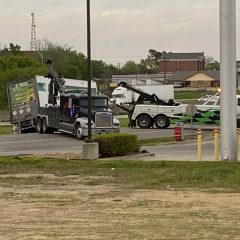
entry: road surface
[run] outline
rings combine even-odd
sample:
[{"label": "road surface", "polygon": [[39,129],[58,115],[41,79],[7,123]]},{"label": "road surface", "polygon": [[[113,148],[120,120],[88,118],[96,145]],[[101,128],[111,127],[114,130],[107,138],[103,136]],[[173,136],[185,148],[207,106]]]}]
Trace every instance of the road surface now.
[{"label": "road surface", "polygon": [[[74,153],[81,154],[83,141],[76,140],[74,136],[67,135],[60,133],[50,134],[46,134],[29,133],[25,134],[20,134],[1,136],[0,141],[0,155],[4,156],[13,155],[39,154],[60,153]],[[191,141],[174,143],[162,144],[154,146],[145,146],[141,149],[149,150],[148,151],[156,154],[158,160],[197,160],[197,144],[195,139]],[[138,134],[139,139],[148,138],[168,136],[173,136],[173,129],[133,129],[123,128],[120,132],[133,133]],[[203,146],[204,160],[209,160],[213,159],[213,142],[204,142]],[[192,130],[187,130],[188,134]]]},{"label": "road surface", "polygon": [[62,134],[44,134],[29,133],[25,134],[20,134],[1,136],[0,141],[0,155],[14,155],[37,154],[54,153],[69,152],[74,152],[78,153],[82,152],[82,141],[78,141],[73,137],[68,135]]}]

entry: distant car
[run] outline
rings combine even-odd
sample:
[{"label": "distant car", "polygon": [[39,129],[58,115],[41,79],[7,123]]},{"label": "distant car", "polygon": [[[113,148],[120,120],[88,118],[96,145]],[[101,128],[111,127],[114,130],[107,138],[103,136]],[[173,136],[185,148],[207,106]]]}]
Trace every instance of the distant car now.
[{"label": "distant car", "polygon": [[208,100],[212,97],[214,96],[212,95],[205,95],[203,96],[197,100],[200,101],[204,101],[204,102]]},{"label": "distant car", "polygon": [[183,88],[185,86],[182,84],[176,84],[175,82],[174,87],[175,88]]}]

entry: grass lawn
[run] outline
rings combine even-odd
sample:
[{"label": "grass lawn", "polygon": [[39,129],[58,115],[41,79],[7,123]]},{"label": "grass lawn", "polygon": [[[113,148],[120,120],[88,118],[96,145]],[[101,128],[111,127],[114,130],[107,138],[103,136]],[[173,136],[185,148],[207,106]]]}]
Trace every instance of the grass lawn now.
[{"label": "grass lawn", "polygon": [[240,197],[240,163],[212,162],[177,162],[155,161],[118,161],[114,160],[104,161],[92,161],[57,159],[51,159],[32,157],[0,157],[0,203],[1,207],[0,230],[2,239],[92,239],[115,240],[130,239],[138,240],[147,239],[214,240],[239,239],[240,235],[239,217],[240,213],[239,201]]},{"label": "grass lawn", "polygon": [[7,126],[9,125],[5,126],[0,126],[0,135],[6,135],[13,134],[13,130],[12,126]]},{"label": "grass lawn", "polygon": [[117,161],[113,160],[103,161],[63,160],[65,159],[51,159],[24,157],[0,157],[0,174],[36,173],[56,174],[71,175],[80,175],[81,177],[94,176],[96,184],[120,184],[132,188],[138,188],[147,189],[164,187],[170,184],[172,187],[181,188],[229,188],[240,189],[240,163],[210,162],[170,162],[154,161],[150,162],[142,161]]},{"label": "grass lawn", "polygon": [[125,118],[118,118],[118,119],[120,122],[120,127],[128,127],[128,118],[127,117]]},{"label": "grass lawn", "polygon": [[184,90],[182,91],[175,91],[174,93],[176,101],[178,99],[197,99],[204,95],[211,94],[209,95],[216,93],[212,91],[200,90],[194,91]]}]

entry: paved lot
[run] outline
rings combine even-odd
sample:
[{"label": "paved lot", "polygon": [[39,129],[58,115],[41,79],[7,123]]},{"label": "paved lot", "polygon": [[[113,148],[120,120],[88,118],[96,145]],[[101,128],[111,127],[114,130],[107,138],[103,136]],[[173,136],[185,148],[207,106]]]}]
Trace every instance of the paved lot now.
[{"label": "paved lot", "polygon": [[[155,153],[156,157],[152,159],[164,160],[189,161],[197,161],[197,144],[196,140],[192,140],[192,141],[185,142],[173,143],[164,144],[153,146],[144,146],[143,148],[151,152]],[[203,144],[203,155],[202,160],[205,161],[210,161],[214,159],[214,146],[212,141],[208,140],[206,140]]]},{"label": "paved lot", "polygon": [[[80,155],[82,151],[82,147],[83,141],[78,141],[72,136],[67,135],[59,133],[53,135],[49,135],[32,133],[26,134],[17,134],[13,135],[1,136],[0,141],[0,155],[13,155],[36,154],[66,153],[75,153]],[[143,146],[142,149],[150,152],[155,153],[156,157],[147,157],[147,159],[152,160],[197,160],[197,145],[196,140],[192,140],[187,142],[182,142],[163,144],[152,146]],[[206,138],[203,147],[203,160],[213,160],[213,143]],[[136,132],[141,136],[148,135],[140,130]],[[154,134],[160,134],[154,131],[153,131]],[[151,135],[153,133],[148,133]]]},{"label": "paved lot", "polygon": [[34,154],[57,153],[69,152],[82,153],[82,141],[77,141],[74,137],[67,135],[63,134],[45,135],[33,133],[29,133],[27,134],[18,134],[5,136],[1,136],[0,141],[0,155],[11,155]]},{"label": "paved lot", "polygon": [[[57,133],[53,135],[41,135],[33,133],[33,134],[27,133],[29,134],[25,134],[6,136],[1,136],[0,141],[0,155],[10,155],[33,154],[57,153],[75,152],[73,153],[81,154],[83,141],[77,141],[73,136]],[[197,144],[195,140],[192,141],[167,144],[163,144],[155,146],[144,146],[142,149],[146,150],[152,153],[155,153],[156,157],[148,157],[148,159],[163,160],[197,160]],[[128,133],[137,134],[139,139],[155,138],[160,137],[174,136],[174,124],[167,129],[160,129],[152,128],[154,129],[126,128],[122,128],[121,133]],[[197,129],[201,128],[210,132],[216,127],[212,126],[198,126],[194,125],[192,130],[192,125],[184,125],[184,135],[191,135],[196,136]],[[203,160],[213,160],[213,151],[214,147],[212,142],[206,140],[203,145]],[[0,122],[0,125],[6,125],[11,124],[8,122]],[[119,116],[119,118],[127,116]]]}]

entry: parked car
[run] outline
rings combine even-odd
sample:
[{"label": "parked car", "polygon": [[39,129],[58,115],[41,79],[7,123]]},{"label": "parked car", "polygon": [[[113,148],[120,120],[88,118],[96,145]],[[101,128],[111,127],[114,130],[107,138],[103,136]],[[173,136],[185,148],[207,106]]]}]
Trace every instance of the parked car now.
[{"label": "parked car", "polygon": [[197,100],[199,101],[203,101],[204,102],[210,99],[213,95],[205,95],[201,97]]}]

